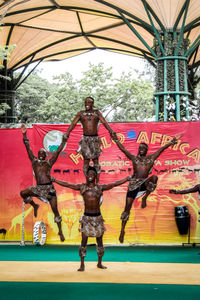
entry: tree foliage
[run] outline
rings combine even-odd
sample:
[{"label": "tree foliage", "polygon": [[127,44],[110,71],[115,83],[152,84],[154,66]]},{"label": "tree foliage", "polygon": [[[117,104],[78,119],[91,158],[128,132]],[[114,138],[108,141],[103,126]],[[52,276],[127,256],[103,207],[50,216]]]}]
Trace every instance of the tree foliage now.
[{"label": "tree foliage", "polygon": [[47,100],[54,92],[54,85],[50,83],[46,80],[40,77],[37,71],[34,71],[24,82],[16,91],[15,110],[18,123],[19,122],[32,122],[30,123],[42,122],[39,112],[40,111],[40,107],[44,105]]},{"label": "tree foliage", "polygon": [[37,74],[31,75],[21,86],[17,92],[17,112],[19,121],[54,123],[70,123],[78,112],[84,108],[84,99],[89,96],[95,98],[95,108],[101,111],[108,121],[112,122],[142,121],[146,121],[150,119],[154,116],[154,105],[152,100],[154,90],[149,80],[142,80],[142,73],[137,74],[139,78],[135,79],[133,73],[122,73],[121,77],[117,79],[114,78],[112,68],[106,68],[103,63],[96,65],[90,64],[88,70],[84,72],[82,78],[78,80],[73,78],[71,74],[67,72],[54,78],[53,84],[48,83]]},{"label": "tree foliage", "polygon": [[[10,80],[10,77],[3,75],[3,72],[4,66],[3,62],[10,59],[10,55],[13,50],[15,47],[15,45],[0,45],[0,80]],[[6,110],[10,108],[8,104],[6,103],[0,103],[0,115],[4,115],[6,111]],[[0,32],[2,30],[1,26],[0,28]]]}]

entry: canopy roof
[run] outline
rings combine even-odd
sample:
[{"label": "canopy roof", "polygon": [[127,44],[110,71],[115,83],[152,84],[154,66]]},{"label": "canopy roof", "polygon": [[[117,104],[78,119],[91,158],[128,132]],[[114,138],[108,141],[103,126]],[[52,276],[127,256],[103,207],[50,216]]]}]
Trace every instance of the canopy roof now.
[{"label": "canopy roof", "polygon": [[11,59],[7,63],[7,68],[11,70],[15,70],[32,62],[67,59],[72,56],[96,49],[103,49],[132,55],[145,57],[152,61],[155,57],[151,49],[153,43],[153,39],[157,31],[175,31],[184,27],[183,33],[185,37],[189,37],[190,43],[193,47],[195,51],[190,52],[189,63],[193,67],[199,65],[200,57],[200,50],[198,46],[200,42],[200,4],[199,0],[105,0],[6,0],[0,0],[0,9],[1,21],[3,29],[0,33],[0,45],[11,45],[16,44],[17,46],[11,55]]}]

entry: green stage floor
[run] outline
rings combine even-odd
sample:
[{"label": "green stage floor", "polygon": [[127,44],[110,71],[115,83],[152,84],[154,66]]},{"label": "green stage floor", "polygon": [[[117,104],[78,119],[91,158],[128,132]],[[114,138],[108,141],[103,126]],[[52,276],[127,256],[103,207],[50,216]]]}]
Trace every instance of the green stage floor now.
[{"label": "green stage floor", "polygon": [[[185,247],[179,246],[176,247],[172,246],[106,246],[105,249],[105,254],[103,258],[104,261],[129,262],[142,262],[177,263],[200,263],[200,255],[197,254],[200,253],[200,248],[198,247],[193,248],[184,246]],[[60,246],[52,245],[46,245],[38,247],[34,245],[21,246],[17,245],[0,245],[0,261],[79,261],[79,256],[78,252],[79,246],[74,246],[58,245]],[[87,247],[87,255],[85,261],[96,261],[97,259],[96,248],[95,244]]]},{"label": "green stage floor", "polygon": [[[21,263],[21,266],[27,262],[32,262],[45,264],[46,268],[43,273],[43,283],[39,280],[34,282],[17,280],[9,281],[3,278],[1,273],[0,290],[0,300],[20,299],[24,300],[67,299],[96,300],[101,299],[105,300],[109,299],[118,300],[124,299],[149,300],[170,300],[183,300],[198,299],[200,294],[200,285],[187,283],[185,284],[168,284],[166,279],[166,284],[159,284],[129,283],[107,283],[106,276],[112,273],[111,266],[106,270],[100,270],[96,268],[96,263],[93,263],[95,271],[100,272],[98,276],[105,276],[105,282],[82,282],[78,281],[80,273],[74,269],[68,273],[74,276],[77,274],[77,282],[56,282],[56,274],[55,277],[55,282],[48,282],[46,275],[48,272],[48,263],[58,263],[62,265],[66,263],[73,262],[79,267],[78,246],[63,246],[47,245],[38,247],[33,245],[24,246],[12,245],[0,245],[0,264],[4,264],[7,262],[12,265]],[[111,262],[117,265],[123,266],[123,270],[118,269],[120,274],[126,278],[126,266],[135,266],[141,263],[143,269],[148,268],[149,264],[158,264],[166,267],[170,265],[175,266],[174,270],[183,267],[183,271],[179,272],[184,278],[190,278],[190,273],[195,276],[192,266],[200,270],[197,265],[200,267],[200,247],[193,248],[188,246],[183,247],[159,246],[133,246],[111,247],[105,247],[104,263]],[[87,246],[86,268],[86,272],[81,274],[81,276],[92,276],[92,272],[87,263],[93,262],[97,261],[96,246]],[[160,277],[164,276],[165,270],[161,275],[157,269],[152,269],[152,275],[150,268],[148,275],[154,277],[155,273]],[[60,277],[65,276],[64,272],[60,272]],[[26,278],[26,272],[22,275]],[[199,273],[197,275],[200,283]],[[184,275],[184,265],[186,270]],[[2,271],[0,266],[0,273],[5,271]],[[29,270],[30,273],[35,270]],[[21,270],[14,269],[18,272]],[[55,270],[51,270],[53,274]],[[141,275],[139,270],[138,275]]]}]

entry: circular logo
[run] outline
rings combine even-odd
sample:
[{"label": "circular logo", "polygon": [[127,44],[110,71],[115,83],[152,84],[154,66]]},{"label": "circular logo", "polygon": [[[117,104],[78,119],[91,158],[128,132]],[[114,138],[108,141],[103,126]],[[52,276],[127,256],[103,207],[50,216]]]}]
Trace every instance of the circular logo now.
[{"label": "circular logo", "polygon": [[135,139],[136,137],[136,133],[134,129],[129,129],[127,130],[126,130],[125,134],[128,138],[129,139]]},{"label": "circular logo", "polygon": [[[43,143],[45,149],[49,152],[53,152],[57,151],[57,149],[60,145],[62,141],[63,133],[61,131],[55,130],[51,130],[53,131],[50,131],[44,136]],[[66,146],[66,143],[63,149],[63,151]]]}]

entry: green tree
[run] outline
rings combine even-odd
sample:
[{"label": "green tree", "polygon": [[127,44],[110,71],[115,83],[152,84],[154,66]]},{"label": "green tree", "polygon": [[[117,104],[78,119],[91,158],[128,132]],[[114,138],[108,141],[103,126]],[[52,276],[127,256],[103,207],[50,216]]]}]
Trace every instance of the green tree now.
[{"label": "green tree", "polygon": [[56,123],[66,123],[70,122],[73,118],[76,112],[79,111],[82,106],[82,100],[79,94],[78,86],[76,81],[75,81],[70,73],[67,72],[58,76],[54,77],[54,92],[46,98],[46,101],[38,109],[38,114],[41,122]]},{"label": "green tree", "polygon": [[84,108],[84,98],[91,95],[95,100],[95,108],[100,109],[108,121],[140,121],[147,120],[153,117],[154,113],[154,105],[152,101],[153,95],[153,89],[149,80],[142,80],[140,75],[140,79],[133,79],[133,74],[130,73],[126,74],[124,72],[118,80],[113,78],[112,68],[105,68],[103,63],[96,65],[90,64],[88,70],[84,72],[81,80],[74,80],[72,76],[68,73],[63,74],[55,78],[57,89],[46,101],[39,109],[38,113],[45,122],[59,122],[70,123],[78,111]]},{"label": "green tree", "polygon": [[[10,55],[13,50],[15,47],[15,45],[6,46],[0,45],[0,80],[11,80],[9,76],[7,76],[3,75],[4,67],[3,62],[8,60],[10,59]],[[10,108],[8,104],[6,103],[0,103],[0,115],[4,115],[6,111],[6,110]],[[2,29],[3,28],[0,28],[0,32]]]},{"label": "green tree", "polygon": [[115,99],[110,106],[107,108],[105,116],[114,122],[124,122],[128,121],[137,122],[152,120],[154,113],[153,94],[154,90],[149,80],[135,79],[132,78],[130,73],[127,74],[123,73],[118,81],[114,86],[113,91],[114,96],[115,94]]},{"label": "green tree", "polygon": [[19,122],[26,122],[35,123],[43,121],[38,111],[40,106],[44,104],[49,97],[53,94],[55,89],[55,85],[48,82],[47,80],[40,77],[37,71],[34,71],[20,86],[16,91],[16,95],[15,108],[17,120]]},{"label": "green tree", "polygon": [[114,79],[112,68],[106,68],[103,63],[96,65],[90,64],[88,70],[84,71],[82,78],[78,80],[73,78],[71,74],[67,72],[54,78],[53,85],[40,77],[38,73],[31,75],[20,87],[17,91],[16,99],[16,108],[19,123],[27,121],[33,123],[37,122],[52,123],[70,123],[78,112],[84,108],[84,99],[88,96],[92,96],[95,100],[95,107],[101,111],[108,121],[112,122],[143,121],[151,120],[154,115],[154,105],[152,100],[153,96],[153,88],[149,80],[143,80],[143,73],[136,74],[136,71],[122,74],[120,78]]}]

